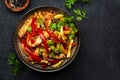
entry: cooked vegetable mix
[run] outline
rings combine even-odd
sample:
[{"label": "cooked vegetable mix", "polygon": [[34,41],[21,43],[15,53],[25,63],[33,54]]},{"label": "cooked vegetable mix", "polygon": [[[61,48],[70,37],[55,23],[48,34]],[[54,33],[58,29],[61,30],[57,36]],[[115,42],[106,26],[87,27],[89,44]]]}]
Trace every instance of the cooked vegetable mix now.
[{"label": "cooked vegetable mix", "polygon": [[45,68],[47,66],[49,66],[55,68],[62,64],[62,61],[63,63],[65,59],[70,58],[72,51],[72,49],[76,46],[75,39],[75,35],[77,32],[78,31],[74,24],[73,19],[75,17],[67,17],[63,14],[62,13],[58,13],[51,11],[40,11],[36,12],[25,21],[23,25],[18,32],[19,39],[21,44],[20,45],[21,48],[28,57],[27,60],[31,62],[31,64],[40,64]]}]

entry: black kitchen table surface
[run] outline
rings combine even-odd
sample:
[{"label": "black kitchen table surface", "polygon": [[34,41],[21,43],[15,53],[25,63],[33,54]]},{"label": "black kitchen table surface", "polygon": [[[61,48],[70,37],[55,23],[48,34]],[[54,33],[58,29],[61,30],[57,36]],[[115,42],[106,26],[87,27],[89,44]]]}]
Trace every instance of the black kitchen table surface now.
[{"label": "black kitchen table surface", "polygon": [[4,5],[4,0],[0,0],[0,80],[120,80],[120,0],[89,0],[91,1],[90,5],[81,3],[80,0],[77,0],[77,2],[73,7],[73,9],[82,8],[86,10],[88,19],[85,19],[80,22],[78,20],[77,23],[79,26],[80,30],[81,42],[81,46],[79,50],[79,52],[77,56],[70,65],[69,65],[65,68],[57,72],[51,73],[43,73],[35,71],[29,68],[20,61],[23,67],[23,70],[15,76],[11,73],[11,67],[8,63],[7,59],[8,59],[10,53],[14,53],[17,55],[16,50],[15,52],[13,41],[15,29],[18,22],[25,13],[31,9],[40,6],[48,5],[49,6],[54,6],[65,10],[72,14],[72,10],[70,10],[66,9],[65,4],[65,0],[30,0],[30,4],[29,5],[24,11],[16,13],[12,12],[6,8],[5,3]]}]

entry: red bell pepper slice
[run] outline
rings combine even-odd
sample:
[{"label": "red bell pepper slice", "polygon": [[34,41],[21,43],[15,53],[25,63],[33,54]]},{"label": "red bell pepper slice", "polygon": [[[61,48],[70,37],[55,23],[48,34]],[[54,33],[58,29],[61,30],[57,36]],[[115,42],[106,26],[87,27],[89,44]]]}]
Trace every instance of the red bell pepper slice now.
[{"label": "red bell pepper slice", "polygon": [[76,46],[77,44],[74,42],[73,41],[72,48]]},{"label": "red bell pepper slice", "polygon": [[[31,33],[27,33],[27,39],[26,40],[30,41],[30,39],[36,35],[37,35],[37,31]],[[31,40],[32,45],[35,41],[36,40]]]},{"label": "red bell pepper slice", "polygon": [[24,44],[26,43],[26,40],[24,38],[20,38],[20,42]]},{"label": "red bell pepper slice", "polygon": [[[61,60],[59,59],[48,59],[48,63],[49,61],[50,65],[53,65],[59,62]],[[42,65],[42,69],[45,69],[47,66],[47,64],[43,63]]]},{"label": "red bell pepper slice", "polygon": [[25,50],[32,59],[38,62],[39,62],[43,59],[35,55],[34,54],[28,47],[26,43],[26,40],[23,38],[20,39],[21,43],[25,44],[24,45],[24,48]]},{"label": "red bell pepper slice", "polygon": [[51,64],[49,65],[53,65],[59,62],[61,59],[48,59],[48,62]]},{"label": "red bell pepper slice", "polygon": [[71,30],[71,28],[69,27],[65,27],[67,26],[63,27],[63,30]]},{"label": "red bell pepper slice", "polygon": [[65,44],[65,42],[57,37],[55,34],[52,34],[54,33],[47,28],[46,30],[50,35],[51,37],[55,39],[59,42],[61,42],[64,46]]},{"label": "red bell pepper slice", "polygon": [[43,43],[46,50],[49,51],[48,49],[48,45],[46,41],[45,37],[41,28],[38,28],[38,34],[39,34],[41,38]]},{"label": "red bell pepper slice", "polygon": [[32,28],[32,32],[35,32],[36,28],[35,22],[35,18],[33,16],[32,21],[32,25],[31,23]]},{"label": "red bell pepper slice", "polygon": [[27,46],[24,46],[25,49],[29,56],[34,60],[38,62],[39,62],[43,59],[35,55],[34,54],[30,49],[29,50]]},{"label": "red bell pepper slice", "polygon": [[47,64],[43,63],[42,64],[42,69],[45,69],[47,66]]}]

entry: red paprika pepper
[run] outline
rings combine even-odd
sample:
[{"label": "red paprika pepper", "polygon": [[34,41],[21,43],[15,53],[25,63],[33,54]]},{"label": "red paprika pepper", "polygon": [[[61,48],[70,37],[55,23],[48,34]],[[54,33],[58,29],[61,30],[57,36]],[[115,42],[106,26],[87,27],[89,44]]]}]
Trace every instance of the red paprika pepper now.
[{"label": "red paprika pepper", "polygon": [[34,54],[28,47],[26,43],[26,40],[23,38],[20,39],[21,43],[25,44],[24,45],[24,48],[25,50],[32,59],[38,62],[39,62],[43,59],[35,55]]},{"label": "red paprika pepper", "polygon": [[24,38],[20,38],[20,42],[24,44],[26,43],[26,40]]},{"label": "red paprika pepper", "polygon": [[47,66],[47,64],[43,63],[42,64],[42,69],[45,69]]},{"label": "red paprika pepper", "polygon": [[63,30],[71,30],[71,28],[69,27],[65,27],[67,26],[63,27]]},{"label": "red paprika pepper", "polygon": [[37,56],[29,49],[27,48],[29,47],[25,46],[24,47],[29,56],[34,60],[38,62],[39,62],[43,59]]},{"label": "red paprika pepper", "polygon": [[55,34],[52,34],[54,33],[47,28],[46,30],[52,38],[56,39],[56,41],[61,42],[64,46],[65,44],[65,42],[57,37]]},{"label": "red paprika pepper", "polygon": [[74,42],[73,41],[72,48],[76,46],[77,44]]},{"label": "red paprika pepper", "polygon": [[48,62],[51,64],[49,65],[53,65],[59,62],[61,59],[48,59]]},{"label": "red paprika pepper", "polygon": [[48,52],[48,45],[46,41],[45,36],[44,37],[43,32],[41,28],[38,28],[38,33],[40,36],[44,45],[45,48]]},{"label": "red paprika pepper", "polygon": [[32,28],[32,32],[35,32],[36,28],[35,22],[35,18],[33,16],[32,21],[32,25],[31,23]]}]

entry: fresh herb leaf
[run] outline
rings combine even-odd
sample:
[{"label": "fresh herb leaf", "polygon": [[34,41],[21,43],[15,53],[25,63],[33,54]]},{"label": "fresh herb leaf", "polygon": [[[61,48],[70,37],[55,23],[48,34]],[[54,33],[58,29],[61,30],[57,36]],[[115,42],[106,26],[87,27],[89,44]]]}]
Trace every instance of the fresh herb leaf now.
[{"label": "fresh herb leaf", "polygon": [[20,63],[16,58],[15,60],[14,64],[15,63],[13,67],[12,73],[15,75],[20,72],[20,71],[22,67],[21,65],[20,67]]},{"label": "fresh herb leaf", "polygon": [[83,18],[80,16],[81,17],[77,16],[76,19],[76,20],[81,21]]},{"label": "fresh herb leaf", "polygon": [[74,16],[69,16],[71,17],[65,17],[65,18],[64,22],[68,23],[73,22],[74,18]]},{"label": "fresh herb leaf", "polygon": [[85,10],[75,9],[74,8],[73,12],[76,18],[76,20],[80,21],[84,18],[88,18],[86,16],[86,11]]},{"label": "fresh herb leaf", "polygon": [[15,75],[21,71],[22,65],[21,67],[20,63],[16,58],[15,54],[11,53],[10,54],[8,59],[8,63],[12,66],[12,73]]},{"label": "fresh herb leaf", "polygon": [[73,5],[74,5],[77,0],[66,0],[65,2],[65,6],[69,9],[71,9]]},{"label": "fresh herb leaf", "polygon": [[14,64],[15,56],[15,54],[10,54],[8,60],[8,62],[10,65]]}]

